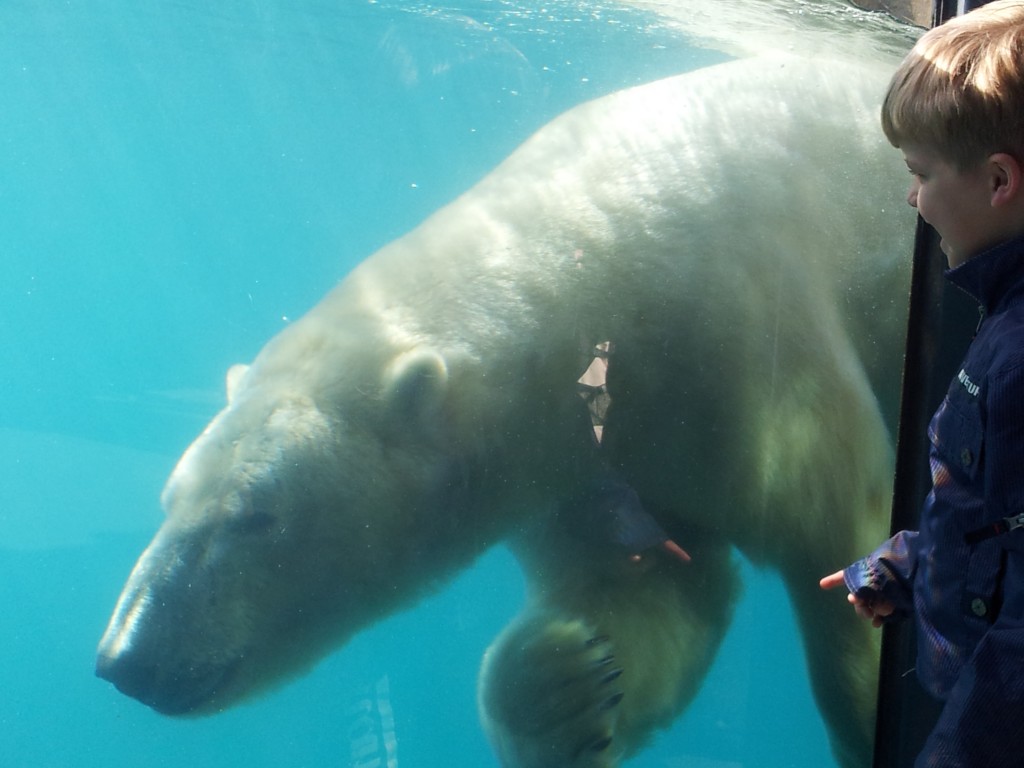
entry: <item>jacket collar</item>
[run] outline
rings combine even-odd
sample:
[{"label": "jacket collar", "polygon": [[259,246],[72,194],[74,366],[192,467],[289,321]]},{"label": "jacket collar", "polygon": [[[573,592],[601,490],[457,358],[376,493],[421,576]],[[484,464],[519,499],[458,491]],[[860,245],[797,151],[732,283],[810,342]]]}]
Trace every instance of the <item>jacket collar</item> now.
[{"label": "jacket collar", "polygon": [[977,300],[982,306],[986,314],[997,312],[1007,303],[1024,295],[1024,236],[1006,242],[984,251],[957,267],[945,271],[946,278]]}]

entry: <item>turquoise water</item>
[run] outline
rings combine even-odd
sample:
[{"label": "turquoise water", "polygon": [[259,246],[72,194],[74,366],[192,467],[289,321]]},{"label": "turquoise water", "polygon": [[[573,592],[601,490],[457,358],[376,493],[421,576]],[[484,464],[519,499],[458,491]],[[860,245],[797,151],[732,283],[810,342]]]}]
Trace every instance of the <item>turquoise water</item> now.
[{"label": "turquoise water", "polygon": [[[398,765],[420,768],[496,765],[476,722],[474,681],[481,652],[520,605],[522,578],[505,550],[494,551],[441,595],[365,633],[302,679],[252,704],[203,720],[170,720],[155,714],[93,676],[93,652],[126,575],[159,523],[158,492],[178,456],[221,404],[223,375],[231,364],[250,359],[273,333],[306,310],[356,263],[468,187],[550,117],[587,98],[718,60],[636,11],[556,2],[531,7],[477,0],[448,13],[419,3],[261,0],[210,3],[103,0],[43,4],[12,0],[0,6],[0,374],[4,386],[0,417],[0,640],[0,766],[357,766],[360,706],[374,689],[391,704]],[[778,581],[747,568],[747,597],[700,697],[681,721],[634,763],[646,766],[829,766],[832,762]]]}]

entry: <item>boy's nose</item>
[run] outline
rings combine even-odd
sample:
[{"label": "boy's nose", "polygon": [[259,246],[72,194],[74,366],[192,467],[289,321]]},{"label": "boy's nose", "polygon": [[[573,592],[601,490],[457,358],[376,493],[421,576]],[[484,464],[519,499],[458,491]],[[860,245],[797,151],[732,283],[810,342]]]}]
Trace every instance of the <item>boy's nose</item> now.
[{"label": "boy's nose", "polygon": [[918,190],[916,185],[912,185],[908,191],[907,198],[907,203],[912,207],[916,209],[917,205]]}]

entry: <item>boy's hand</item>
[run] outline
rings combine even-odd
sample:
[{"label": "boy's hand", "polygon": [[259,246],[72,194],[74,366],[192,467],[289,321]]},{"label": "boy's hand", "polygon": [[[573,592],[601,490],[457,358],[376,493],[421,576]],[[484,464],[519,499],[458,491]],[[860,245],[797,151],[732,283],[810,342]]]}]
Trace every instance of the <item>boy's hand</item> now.
[{"label": "boy's hand", "polygon": [[[894,607],[891,603],[876,594],[869,600],[850,593],[847,598],[859,616],[871,621],[872,626],[877,628],[882,626],[884,619],[893,613]],[[844,585],[843,571],[841,570],[822,578],[819,582],[821,588],[827,590],[836,588]]]}]

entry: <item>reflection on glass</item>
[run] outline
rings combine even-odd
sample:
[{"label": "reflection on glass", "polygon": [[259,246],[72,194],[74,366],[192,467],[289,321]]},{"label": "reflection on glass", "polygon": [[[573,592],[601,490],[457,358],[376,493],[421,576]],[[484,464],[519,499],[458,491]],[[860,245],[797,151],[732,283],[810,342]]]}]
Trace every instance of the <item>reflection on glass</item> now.
[{"label": "reflection on glass", "polygon": [[[11,745],[14,763],[394,766],[415,766],[484,765],[868,765],[871,745],[878,640],[816,579],[870,548],[886,531],[913,212],[903,202],[904,170],[876,124],[885,78],[914,31],[887,18],[828,1],[793,11],[771,3],[613,5],[480,3],[458,10],[399,3],[132,7],[110,0],[89,11],[10,6],[0,16],[19,42],[4,52],[4,172],[20,196],[5,210],[0,245],[11,256],[3,334],[13,381],[0,449],[12,478],[0,518],[7,583],[23,585],[6,607],[35,629],[10,636],[11,653],[38,662],[15,670],[0,719],[22,723]],[[159,713],[203,718],[161,718],[91,675],[93,644],[116,600],[96,661],[99,675]],[[211,384],[229,369],[225,407],[222,399]]]}]

